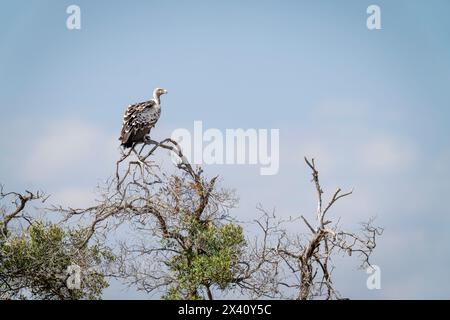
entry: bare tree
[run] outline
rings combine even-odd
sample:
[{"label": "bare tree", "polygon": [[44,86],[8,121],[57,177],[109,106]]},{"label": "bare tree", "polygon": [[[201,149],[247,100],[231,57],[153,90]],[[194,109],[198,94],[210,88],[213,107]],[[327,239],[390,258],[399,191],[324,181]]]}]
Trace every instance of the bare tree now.
[{"label": "bare tree", "polygon": [[[135,288],[170,299],[212,299],[225,296],[229,292],[237,292],[255,299],[263,297],[276,298],[288,298],[307,299],[317,298],[342,299],[332,280],[334,267],[333,256],[340,253],[360,255],[362,267],[370,265],[369,259],[376,245],[376,237],[382,234],[382,229],[372,226],[372,220],[362,225],[361,234],[344,231],[338,221],[334,223],[327,217],[330,210],[339,200],[352,194],[337,189],[326,203],[314,159],[305,161],[311,172],[317,196],[317,207],[314,224],[303,215],[295,219],[279,220],[274,212],[258,207],[261,216],[251,223],[260,231],[252,238],[244,233],[245,223],[237,221],[230,213],[237,203],[237,198],[232,190],[222,188],[218,177],[207,178],[201,167],[193,167],[183,154],[180,146],[170,138],[159,142],[148,139],[137,149],[136,145],[122,153],[116,164],[115,174],[100,190],[100,196],[95,205],[87,208],[67,208],[55,205],[46,211],[63,214],[60,226],[78,225],[77,232],[63,236],[66,229],[38,226],[22,212],[27,203],[45,197],[40,193],[1,193],[1,197],[11,196],[15,197],[15,207],[7,212],[3,211],[0,226],[0,282],[0,288],[9,293],[8,287],[12,282],[33,290],[42,298],[70,299],[99,296],[106,284],[105,277],[114,277]],[[23,219],[42,235],[38,240],[45,244],[40,254],[32,261],[13,260],[8,266],[4,262],[12,239],[25,239],[23,250],[29,247],[28,234],[11,239],[10,221]],[[69,291],[59,277],[53,277],[57,270],[48,271],[48,266],[42,261],[52,260],[55,255],[61,255],[65,258],[56,265],[60,269],[75,261],[84,268],[102,265],[101,273],[94,273],[94,280],[86,277],[84,291]],[[169,167],[156,161],[156,152],[167,150],[176,164]],[[290,234],[287,226],[302,220],[309,233]],[[16,264],[23,269],[18,277],[5,276]],[[51,247],[54,253],[47,255],[49,243],[41,239],[51,239],[52,244],[58,239],[66,239]],[[28,263],[41,272],[29,277]],[[105,259],[115,264],[104,264]],[[33,261],[37,261],[41,264],[37,267]],[[110,247],[115,248],[112,255]]]},{"label": "bare tree", "polygon": [[[69,220],[77,216],[90,219],[84,244],[88,243],[93,237],[107,238],[108,233],[126,227],[129,237],[119,242],[116,268],[112,273],[130,285],[150,293],[158,293],[169,299],[197,299],[201,298],[214,299],[214,291],[225,291],[235,287],[245,290],[249,290],[258,286],[259,290],[253,290],[255,297],[269,294],[268,283],[274,278],[268,276],[269,272],[266,266],[276,262],[269,261],[269,247],[265,245],[248,250],[249,246],[242,227],[231,216],[229,211],[236,206],[237,199],[232,190],[221,188],[218,182],[218,177],[206,178],[201,168],[192,166],[183,154],[179,145],[169,138],[159,142],[147,139],[137,152],[136,145],[123,154],[117,162],[115,175],[102,190],[102,196],[97,205],[86,209],[79,209],[56,207],[52,210],[64,213]],[[177,162],[173,172],[154,161],[155,153],[159,150],[168,150]],[[253,279],[257,273],[260,277],[257,285]]]},{"label": "bare tree", "polygon": [[335,222],[329,220],[327,215],[331,209],[339,200],[352,194],[353,191],[344,192],[339,188],[333,193],[330,200],[326,203],[323,196],[324,192],[320,183],[318,170],[314,159],[308,160],[305,156],[305,161],[312,173],[312,180],[314,184],[317,196],[317,209],[315,215],[314,223],[310,222],[302,214],[301,218],[310,233],[306,238],[300,235],[290,236],[283,232],[275,249],[293,276],[288,279],[281,280],[279,284],[284,287],[295,288],[298,293],[296,298],[302,300],[320,297],[328,299],[341,299],[342,297],[333,284],[332,273],[335,267],[332,258],[337,253],[344,253],[349,255],[358,254],[361,260],[361,267],[370,266],[370,257],[376,246],[376,237],[382,234],[383,228],[373,227],[373,218],[366,223],[363,223],[361,233],[359,234],[343,230],[339,225],[339,221]]},{"label": "bare tree", "polygon": [[15,192],[4,192],[0,185],[0,299],[12,299],[16,298],[25,299],[31,298],[44,299],[78,299],[85,298],[92,299],[99,298],[102,291],[107,285],[103,274],[99,272],[91,272],[88,277],[85,277],[78,288],[69,288],[67,268],[71,265],[77,265],[86,270],[102,263],[105,252],[95,246],[80,248],[79,243],[83,238],[84,230],[73,228],[41,219],[37,215],[37,210],[27,210],[31,202],[40,201],[44,202],[48,197],[41,192],[33,192],[27,191],[23,194]]},{"label": "bare tree", "polygon": [[[362,259],[362,266],[370,265],[369,259],[376,245],[376,237],[382,233],[382,229],[373,227],[371,221],[362,225],[361,235],[345,231],[326,217],[337,201],[353,193],[336,190],[329,201],[325,204],[317,167],[314,160],[304,160],[312,172],[312,178],[317,194],[317,206],[314,225],[303,216],[297,219],[279,220],[274,213],[258,208],[263,215],[254,222],[261,232],[254,238],[245,237],[242,225],[230,215],[230,210],[236,206],[237,198],[231,190],[220,188],[217,176],[210,179],[205,177],[200,167],[192,167],[175,141],[168,139],[159,142],[148,139],[137,151],[135,146],[122,154],[116,165],[115,177],[108,182],[97,205],[86,209],[72,209],[54,208],[70,217],[91,217],[83,245],[87,244],[92,237],[103,237],[103,242],[113,232],[125,225],[128,232],[126,239],[120,241],[116,267],[111,273],[137,289],[152,293],[158,293],[169,299],[213,299],[216,292],[222,296],[229,290],[237,290],[251,297],[287,298],[284,288],[297,291],[296,299],[309,299],[319,297],[330,299],[342,298],[334,286],[332,276],[334,266],[332,258],[335,253],[359,254]],[[176,159],[176,171],[171,173],[153,160],[158,150],[168,150]],[[293,223],[302,219],[310,235],[300,234],[291,235],[287,232],[286,224]]]},{"label": "bare tree", "polygon": [[9,224],[15,220],[21,220],[30,223],[30,219],[27,216],[24,211],[27,204],[28,203],[35,200],[40,200],[44,203],[47,198],[42,192],[38,191],[34,193],[26,190],[25,194],[21,194],[16,192],[5,192],[3,185],[0,185],[0,200],[11,198],[11,203],[13,207],[10,211],[4,206],[0,208],[1,219],[0,222],[0,237],[7,237],[9,233]]}]

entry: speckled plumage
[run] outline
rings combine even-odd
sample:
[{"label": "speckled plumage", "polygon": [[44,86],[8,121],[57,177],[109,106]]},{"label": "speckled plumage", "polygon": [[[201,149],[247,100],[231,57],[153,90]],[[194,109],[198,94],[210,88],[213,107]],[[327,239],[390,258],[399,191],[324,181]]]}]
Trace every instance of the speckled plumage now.
[{"label": "speckled plumage", "polygon": [[160,101],[159,96],[167,92],[166,90],[157,88],[154,92],[154,99],[139,103],[129,105],[126,110],[124,115],[122,128],[120,137],[121,145],[125,148],[129,148],[135,143],[143,143],[145,136],[149,134],[152,127],[154,127],[160,116],[161,112]]}]

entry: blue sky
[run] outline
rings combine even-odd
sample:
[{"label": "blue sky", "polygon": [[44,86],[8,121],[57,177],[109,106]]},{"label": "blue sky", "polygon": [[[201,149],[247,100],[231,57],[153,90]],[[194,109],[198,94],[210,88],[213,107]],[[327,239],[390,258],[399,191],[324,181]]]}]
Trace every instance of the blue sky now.
[{"label": "blue sky", "polygon": [[[279,215],[313,214],[315,198],[303,156],[316,157],[323,176],[324,188],[330,192],[336,187],[355,188],[355,194],[338,205],[333,214],[351,229],[374,214],[386,229],[373,260],[382,270],[382,290],[368,291],[365,286],[366,274],[356,270],[357,261],[344,262],[336,275],[341,291],[352,298],[449,298],[450,237],[448,233],[450,213],[445,201],[449,192],[450,164],[450,60],[450,2],[443,0],[425,1],[149,1],[18,1],[3,2],[0,13],[0,181],[10,189],[41,188],[52,194],[54,201],[82,206],[92,201],[94,187],[111,174],[118,154],[118,138],[123,110],[128,104],[148,99],[155,85],[170,90],[163,98],[163,113],[154,134],[161,139],[177,128],[192,129],[194,120],[202,120],[204,128],[280,128],[280,172],[274,176],[261,176],[255,166],[210,166],[206,172],[221,174],[224,186],[235,187],[240,197],[240,206],[233,213],[236,217],[251,219],[256,215],[255,205],[260,202],[268,208],[275,207]],[[381,7],[382,30],[369,31],[366,27],[367,8],[372,3]],[[65,9],[73,3],[81,7],[81,30],[67,30]],[[117,283],[104,296],[110,298],[130,298],[138,296],[132,291],[122,291]]]}]

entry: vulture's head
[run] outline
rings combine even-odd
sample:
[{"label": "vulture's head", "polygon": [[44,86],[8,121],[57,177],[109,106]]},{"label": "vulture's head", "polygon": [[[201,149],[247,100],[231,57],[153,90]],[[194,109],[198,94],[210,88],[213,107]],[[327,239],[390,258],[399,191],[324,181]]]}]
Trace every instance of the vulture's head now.
[{"label": "vulture's head", "polygon": [[154,93],[153,91],[153,95],[154,99],[159,100],[159,97],[164,94],[167,94],[168,92],[167,90],[160,88],[155,88]]}]

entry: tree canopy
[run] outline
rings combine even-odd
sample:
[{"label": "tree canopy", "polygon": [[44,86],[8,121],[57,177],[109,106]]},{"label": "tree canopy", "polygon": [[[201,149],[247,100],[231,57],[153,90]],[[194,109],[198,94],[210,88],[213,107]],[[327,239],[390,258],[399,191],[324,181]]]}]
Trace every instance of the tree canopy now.
[{"label": "tree canopy", "polygon": [[[305,163],[312,173],[312,181],[317,194],[317,211],[309,217],[302,216],[287,220],[279,219],[274,212],[257,207],[258,214],[252,222],[240,222],[232,214],[238,202],[234,191],[222,187],[218,177],[207,178],[200,167],[194,167],[186,160],[179,145],[169,138],[160,142],[149,140],[137,151],[134,147],[125,152],[117,162],[115,175],[101,188],[95,205],[87,208],[69,208],[58,206],[31,208],[29,203],[44,202],[48,198],[41,192],[5,192],[1,188],[0,227],[0,299],[99,299],[113,277],[125,284],[165,299],[213,299],[233,293],[252,298],[268,297],[272,298],[311,299],[315,298],[336,299],[344,298],[331,281],[335,255],[359,256],[362,267],[370,266],[370,257],[376,246],[376,237],[382,234],[382,229],[373,226],[372,220],[364,224],[360,233],[345,231],[335,222],[329,219],[327,214],[340,199],[351,195],[352,191],[343,193],[339,187],[326,203],[315,160],[305,158]],[[167,151],[178,160],[171,170],[154,161],[155,152]],[[287,231],[287,225],[302,223],[305,229],[293,234]],[[121,227],[129,231],[125,240],[117,236]],[[247,232],[249,223],[257,227],[258,232]]]}]

